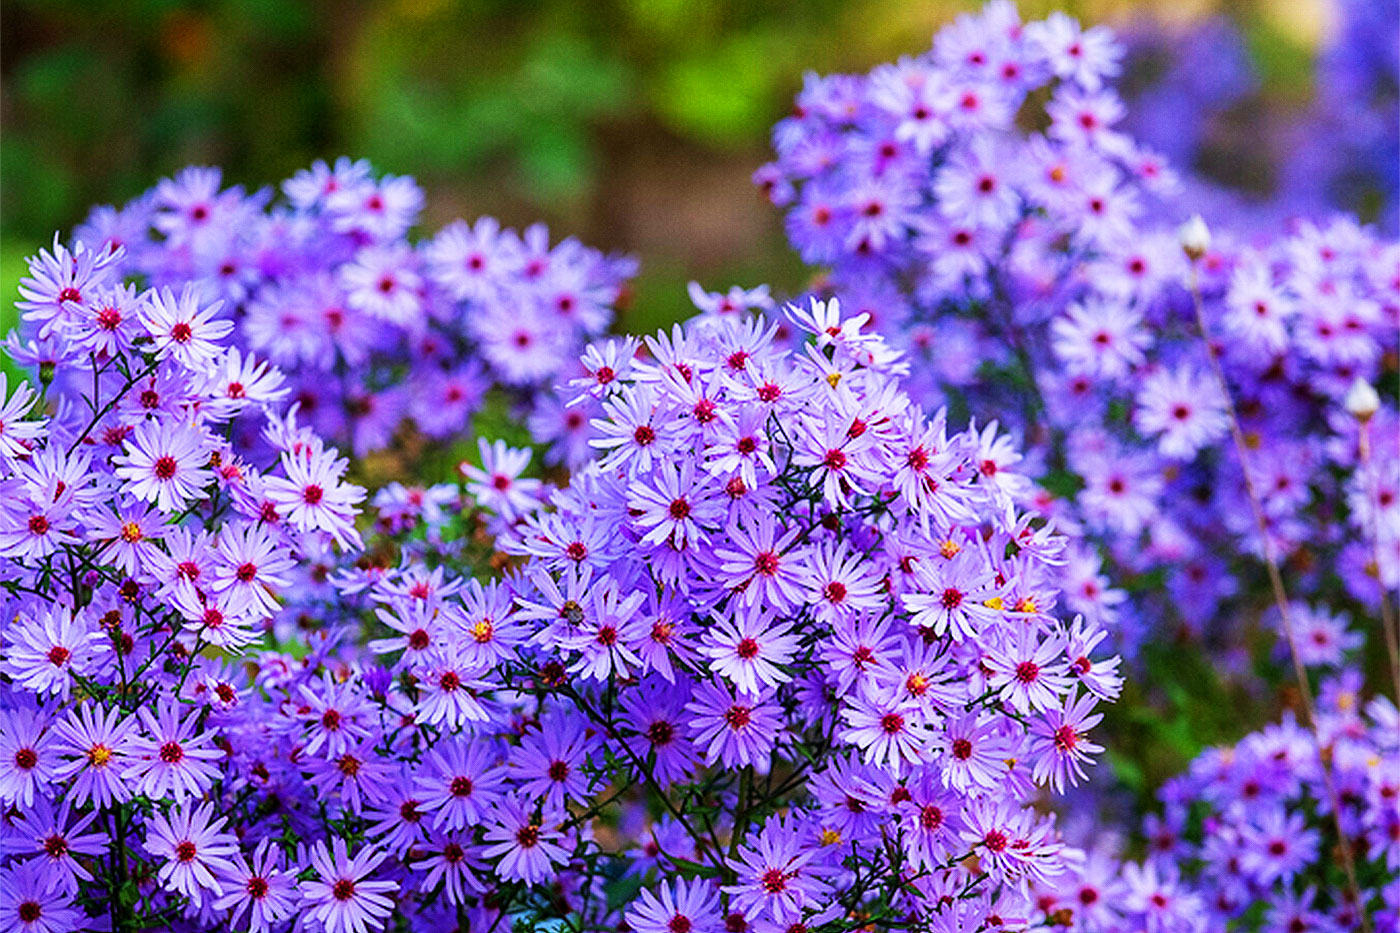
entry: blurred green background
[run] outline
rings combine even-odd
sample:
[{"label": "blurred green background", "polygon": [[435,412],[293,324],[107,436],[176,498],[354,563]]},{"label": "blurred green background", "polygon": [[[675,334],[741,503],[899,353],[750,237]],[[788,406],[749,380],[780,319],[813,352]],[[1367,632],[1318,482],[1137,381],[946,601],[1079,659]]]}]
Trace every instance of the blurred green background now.
[{"label": "blurred green background", "polygon": [[[0,288],[11,297],[25,257],[82,218],[93,203],[120,203],[188,163],[221,165],[227,181],[254,187],[276,182],[319,157],[368,156],[380,170],[416,175],[427,189],[429,230],[455,217],[491,213],[516,226],[540,219],[595,246],[632,251],[644,260],[629,328],[647,329],[687,314],[683,282],[696,277],[711,286],[768,281],[780,289],[799,287],[805,274],[784,245],[777,212],[760,200],[748,177],[768,156],[768,128],[788,110],[804,71],[858,70],[926,49],[937,26],[981,3],[944,0],[450,0],[6,0],[0,4]],[[1089,22],[1120,22],[1143,12],[1181,22],[1224,10],[1257,36],[1262,68],[1296,59],[1321,27],[1323,0],[1263,2],[1062,2],[1022,2],[1027,18],[1059,7]],[[0,302],[0,326],[13,322],[13,308]]]}]

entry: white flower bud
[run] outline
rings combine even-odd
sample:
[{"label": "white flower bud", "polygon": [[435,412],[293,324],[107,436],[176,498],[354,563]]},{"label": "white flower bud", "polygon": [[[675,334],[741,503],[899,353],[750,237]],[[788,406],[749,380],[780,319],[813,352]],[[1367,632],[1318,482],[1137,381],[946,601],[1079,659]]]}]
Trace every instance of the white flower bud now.
[{"label": "white flower bud", "polygon": [[1186,255],[1193,261],[1202,257],[1209,248],[1211,243],[1211,236],[1210,231],[1202,217],[1198,214],[1192,216],[1178,228],[1178,241]]},{"label": "white flower bud", "polygon": [[1365,378],[1358,376],[1347,391],[1344,400],[1344,405],[1347,411],[1360,421],[1365,422],[1377,412],[1380,406],[1380,399],[1378,393]]}]

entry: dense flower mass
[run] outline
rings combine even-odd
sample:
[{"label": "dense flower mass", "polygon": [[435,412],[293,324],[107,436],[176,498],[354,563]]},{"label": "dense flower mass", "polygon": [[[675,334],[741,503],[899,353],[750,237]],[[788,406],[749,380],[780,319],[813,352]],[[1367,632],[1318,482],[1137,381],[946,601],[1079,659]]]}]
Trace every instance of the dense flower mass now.
[{"label": "dense flower mass", "polygon": [[[87,352],[88,372],[66,373],[48,420],[28,416],[37,397],[24,385],[7,398],[5,707],[0,789],[11,812],[6,877],[22,888],[30,858],[56,858],[62,867],[22,910],[195,928],[222,917],[261,931],[300,921],[326,931],[381,929],[395,911],[420,929],[522,916],[578,916],[586,929],[616,926],[627,915],[616,895],[654,866],[667,881],[651,911],[690,911],[689,923],[782,929],[863,914],[943,923],[942,898],[961,891],[960,914],[1015,908],[1025,879],[1059,877],[1073,860],[1049,818],[1029,808],[1037,788],[1078,783],[1096,752],[1094,706],[1118,695],[1116,659],[1088,656],[1100,638],[1093,623],[1060,621],[1054,612],[1065,538],[1012,506],[1015,470],[987,471],[983,460],[1017,456],[992,427],[949,435],[943,413],[927,419],[899,390],[900,355],[833,304],[791,309],[787,335],[746,315],[711,316],[652,339],[597,346],[563,401],[597,404],[595,459],[557,492],[521,476],[527,456],[486,442],[459,489],[388,487],[376,495],[375,547],[402,553],[398,566],[355,556],[362,489],[345,484],[346,461],[277,408],[289,395],[281,372],[234,346],[220,302],[157,287],[130,297],[139,329],[126,344]],[[39,255],[24,286],[26,315],[68,367],[77,367],[90,303],[118,289],[121,252],[78,244]],[[464,525],[482,523],[525,562],[517,574],[484,584],[458,575]],[[229,441],[247,421],[263,421],[262,438],[245,454]]]},{"label": "dense flower mass", "polygon": [[[930,52],[860,76],[812,77],[774,136],[779,160],[757,173],[805,260],[830,269],[814,296],[779,304],[765,287],[689,291],[698,315],[646,339],[609,334],[632,262],[484,219],[412,241],[424,195],[409,177],[374,177],[364,162],[318,163],[272,193],[225,189],[217,170],[190,168],[31,258],[8,351],[31,378],[0,380],[0,931],[563,931],[848,933],[852,930],[1365,933],[1400,920],[1400,724],[1388,678],[1400,689],[1393,598],[1400,575],[1400,425],[1394,402],[1400,320],[1400,247],[1344,216],[1264,235],[1235,215],[1178,226],[1197,187],[1123,132],[1122,50],[1111,33],[1058,14],[1024,25],[1010,2],[996,2],[940,31]],[[1137,795],[1157,802],[1142,822],[1120,820],[1133,764],[1112,743],[1154,716],[1152,685],[1125,693],[1120,647],[1174,653],[1209,626],[1230,638],[1262,628],[1253,659],[1268,688],[1287,659],[1297,675],[1289,692],[1252,688],[1275,721],[1235,722],[1218,748],[1177,730],[1185,772]],[[446,483],[413,452],[466,438],[489,392],[515,406],[537,449],[483,436]],[[407,473],[370,491],[367,454],[393,444]]]},{"label": "dense flower mass", "polygon": [[[1373,930],[1393,929],[1400,918],[1400,719],[1388,696],[1362,702],[1360,671],[1325,662],[1316,721],[1320,740],[1331,752],[1325,766],[1317,757],[1314,736],[1290,716],[1248,736],[1233,747],[1211,749],[1192,762],[1188,772],[1169,781],[1160,792],[1164,812],[1145,821],[1147,856],[1143,861],[1120,862],[1111,840],[1101,841],[1071,873],[1036,891],[1037,910],[1044,921],[1078,931],[1152,930],[1168,933],[1242,928],[1255,921],[1266,931],[1357,930],[1368,920]],[[1348,846],[1355,860],[1355,887],[1338,852]],[[1334,819],[1325,768],[1330,769],[1340,820]]]},{"label": "dense flower mass", "polygon": [[[1121,68],[1121,50],[1103,27],[1084,30],[1063,14],[1023,25],[1011,3],[995,3],[941,31],[931,52],[857,76],[810,77],[791,116],[774,130],[778,159],[755,176],[774,203],[786,207],[790,238],[806,260],[832,269],[824,285],[853,310],[866,312],[910,355],[914,398],[999,413],[1003,427],[1024,439],[1030,477],[1017,502],[1083,531],[1091,549],[1073,552],[1075,608],[1096,619],[1115,619],[1122,596],[1101,585],[1100,560],[1117,576],[1160,574],[1167,585],[1147,590],[1119,625],[1128,634],[1148,618],[1160,631],[1232,628],[1260,575],[1250,553],[1299,566],[1335,566],[1346,598],[1376,611],[1380,588],[1400,584],[1400,500],[1394,495],[1400,460],[1382,456],[1363,462],[1357,423],[1342,410],[1343,396],[1358,377],[1373,383],[1394,371],[1400,325],[1400,247],[1345,217],[1296,224],[1280,237],[1222,232],[1192,255],[1183,250],[1174,225],[1189,211],[1175,170],[1120,130],[1125,108],[1110,84]],[[1366,428],[1377,450],[1394,451],[1400,439],[1392,398]],[[1233,407],[1246,440],[1244,462],[1229,433]],[[1268,536],[1262,540],[1248,500],[1258,498]],[[1310,596],[1332,584],[1311,574],[1301,582]]]},{"label": "dense flower mass", "polygon": [[[340,159],[333,166],[320,162],[282,183],[280,201],[271,190],[224,189],[218,169],[189,168],[121,208],[98,207],[76,234],[117,277],[134,277],[157,289],[145,313],[166,329],[202,325],[190,316],[221,301],[224,315],[214,329],[232,333],[232,344],[282,369],[288,394],[317,433],[344,442],[357,456],[385,447],[407,419],[428,439],[441,440],[463,433],[493,386],[529,410],[535,393],[574,371],[583,343],[608,328],[634,261],[600,254],[571,238],[552,245],[543,224],[517,234],[490,218],[452,223],[417,244],[408,239],[424,205],[424,194],[410,177],[374,175],[368,162]],[[80,347],[129,348],[139,296],[129,289],[80,308],[86,320]],[[167,332],[155,339],[176,344],[184,355],[206,352],[208,337],[200,333],[187,345]],[[253,392],[257,373],[232,356],[229,370]]]}]

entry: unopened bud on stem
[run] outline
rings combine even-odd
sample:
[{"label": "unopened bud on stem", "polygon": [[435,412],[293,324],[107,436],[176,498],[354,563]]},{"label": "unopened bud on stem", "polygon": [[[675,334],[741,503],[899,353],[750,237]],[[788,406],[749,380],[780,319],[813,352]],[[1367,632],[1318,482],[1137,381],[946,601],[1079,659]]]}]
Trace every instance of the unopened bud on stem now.
[{"label": "unopened bud on stem", "polygon": [[1378,394],[1368,381],[1362,377],[1358,376],[1347,391],[1344,400],[1344,406],[1349,413],[1360,421],[1366,422],[1377,412],[1380,406],[1380,399]]},{"label": "unopened bud on stem", "polygon": [[1210,231],[1202,217],[1198,214],[1192,216],[1178,228],[1178,240],[1187,257],[1194,262],[1200,259],[1210,247],[1211,239]]}]

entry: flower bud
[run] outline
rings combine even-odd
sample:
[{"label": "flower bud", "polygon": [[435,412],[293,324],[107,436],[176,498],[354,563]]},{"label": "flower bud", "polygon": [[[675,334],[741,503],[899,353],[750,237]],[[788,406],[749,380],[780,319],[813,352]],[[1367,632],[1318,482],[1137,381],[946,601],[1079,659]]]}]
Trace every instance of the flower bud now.
[{"label": "flower bud", "polygon": [[1209,248],[1211,243],[1211,235],[1209,229],[1201,216],[1197,214],[1192,216],[1178,228],[1178,240],[1187,257],[1193,261],[1199,260]]},{"label": "flower bud", "polygon": [[1368,421],[1378,410],[1380,406],[1380,399],[1378,393],[1365,378],[1358,376],[1347,391],[1344,400],[1344,406],[1349,413],[1362,422]]}]

